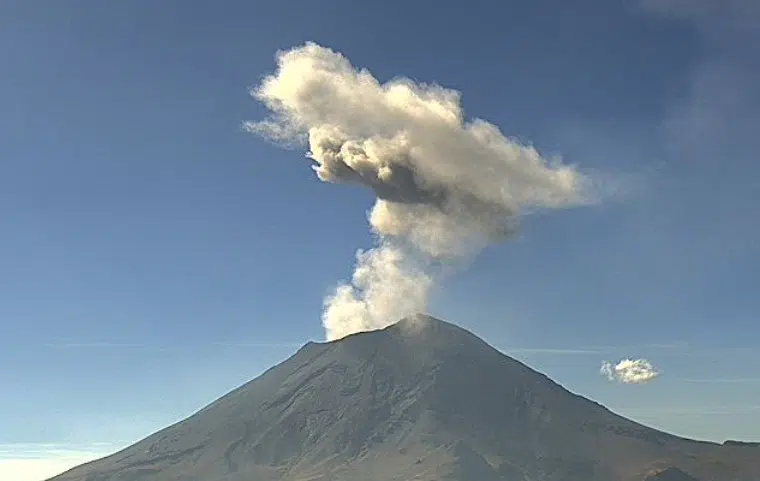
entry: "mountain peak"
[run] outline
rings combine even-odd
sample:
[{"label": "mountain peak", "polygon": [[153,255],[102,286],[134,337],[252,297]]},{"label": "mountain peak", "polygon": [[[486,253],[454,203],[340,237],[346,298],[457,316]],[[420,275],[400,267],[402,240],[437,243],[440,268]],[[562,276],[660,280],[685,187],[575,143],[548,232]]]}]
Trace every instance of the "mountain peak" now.
[{"label": "mountain peak", "polygon": [[406,333],[415,333],[424,332],[451,335],[458,335],[473,336],[473,334],[465,329],[455,324],[432,316],[428,314],[419,313],[414,315],[403,318],[389,327],[399,329]]},{"label": "mountain peak", "polygon": [[118,453],[55,478],[59,481],[153,481],[222,479],[226,481],[257,479],[264,481],[384,481],[388,479],[509,481],[582,479],[588,481],[643,479],[646,468],[667,454],[669,466],[683,465],[689,472],[699,473],[694,455],[720,456],[720,449],[733,449],[743,457],[748,450],[683,440],[629,421],[578,395],[569,392],[544,375],[503,354],[467,330],[426,314],[417,314],[380,330],[358,333],[333,342],[305,344],[295,355],[181,422],[167,428]]},{"label": "mountain peak", "polygon": [[402,334],[411,334],[423,332],[433,333],[434,332],[447,332],[451,333],[458,332],[461,334],[470,334],[468,331],[452,323],[440,319],[424,313],[418,313],[400,319],[382,328],[364,331],[360,331],[330,342],[334,343],[348,340],[358,336],[371,335],[378,335],[379,333]]},{"label": "mountain peak", "polygon": [[381,329],[359,332],[324,344],[360,342],[359,338],[364,342],[383,342],[383,340],[393,339],[397,341],[403,341],[407,348],[417,348],[422,350],[442,347],[446,345],[460,348],[469,343],[475,343],[481,348],[493,351],[492,347],[471,332],[453,323],[422,313],[418,313],[401,319]]}]

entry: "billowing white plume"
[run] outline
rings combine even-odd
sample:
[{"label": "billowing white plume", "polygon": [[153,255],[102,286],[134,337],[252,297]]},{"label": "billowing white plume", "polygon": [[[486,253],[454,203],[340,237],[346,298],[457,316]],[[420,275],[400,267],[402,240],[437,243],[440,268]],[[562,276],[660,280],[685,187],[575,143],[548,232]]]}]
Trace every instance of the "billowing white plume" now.
[{"label": "billowing white plume", "polygon": [[534,149],[504,136],[496,126],[482,120],[465,121],[458,92],[435,85],[418,84],[401,77],[382,84],[367,71],[357,69],[342,55],[312,42],[277,54],[278,72],[265,78],[251,93],[273,113],[267,121],[246,123],[247,130],[280,142],[307,142],[317,176],[324,182],[358,184],[374,190],[377,198],[368,219],[378,239],[373,249],[358,254],[352,281],[339,286],[334,294],[326,299],[323,320],[330,341],[357,332],[382,328],[404,317],[426,310],[429,293],[439,277],[431,267],[471,256],[488,244],[506,238],[516,227],[515,217],[521,209],[563,208],[592,203],[590,179],[556,159],[546,160]]},{"label": "billowing white plume", "polygon": [[603,362],[600,370],[601,374],[605,375],[609,380],[627,384],[641,384],[649,382],[660,374],[654,367],[651,362],[645,359],[624,359],[616,364],[606,361]]}]

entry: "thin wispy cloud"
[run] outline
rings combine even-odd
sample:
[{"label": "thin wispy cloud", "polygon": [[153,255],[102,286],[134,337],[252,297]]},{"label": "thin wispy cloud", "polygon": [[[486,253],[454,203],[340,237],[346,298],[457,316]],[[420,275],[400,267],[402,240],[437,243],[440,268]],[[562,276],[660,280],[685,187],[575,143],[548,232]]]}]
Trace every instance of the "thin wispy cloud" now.
[{"label": "thin wispy cloud", "polygon": [[207,347],[229,347],[233,348],[237,347],[258,348],[297,348],[308,342],[291,342],[285,341],[281,342],[255,341],[248,342],[224,341],[184,342],[181,344],[175,344],[125,343],[104,341],[96,342],[72,342],[65,341],[61,342],[51,342],[43,344],[43,347],[54,349],[96,349],[139,350],[161,351],[180,350],[184,350]]},{"label": "thin wispy cloud", "polygon": [[693,348],[687,341],[672,341],[670,342],[661,342],[657,343],[645,344],[640,347],[645,347],[654,349],[677,350],[687,350]]},{"label": "thin wispy cloud", "polygon": [[213,342],[212,345],[224,347],[255,348],[298,348],[310,341],[296,342],[246,342]]},{"label": "thin wispy cloud", "polygon": [[77,444],[55,443],[5,443],[0,445],[0,459],[6,459],[10,458],[21,459],[19,458],[27,459],[48,458],[52,456],[56,456],[61,458],[72,457],[78,457],[83,454],[102,453],[107,453],[117,448],[113,443],[95,443]]},{"label": "thin wispy cloud", "polygon": [[745,378],[695,378],[697,379],[692,378],[680,379],[680,381],[688,383],[707,384],[760,384],[760,377],[749,377]]},{"label": "thin wispy cloud", "polygon": [[98,349],[102,348],[109,349],[166,349],[168,346],[159,346],[147,344],[110,342],[51,342],[44,344],[44,347],[59,349]]},{"label": "thin wispy cloud", "polygon": [[38,481],[50,478],[77,466],[104,456],[116,451],[117,447],[111,444],[99,443],[80,445],[54,444],[49,443],[39,444],[21,443],[17,444],[0,444],[0,480],[17,481]]},{"label": "thin wispy cloud", "polygon": [[753,359],[760,359],[760,350],[753,348],[741,346],[713,346],[681,344],[652,344],[654,345],[629,346],[631,350],[639,350],[643,349],[661,352],[664,355],[679,357],[698,357],[714,359],[715,358],[724,358],[728,357],[747,360],[749,363]]},{"label": "thin wispy cloud", "polygon": [[508,354],[523,355],[587,356],[596,355],[612,355],[619,353],[633,351],[656,351],[671,357],[692,356],[700,355],[713,357],[719,355],[760,356],[760,350],[746,347],[730,346],[717,347],[692,344],[685,341],[674,341],[672,342],[614,345],[599,345],[568,347],[516,346],[498,347],[501,351]]},{"label": "thin wispy cloud", "polygon": [[699,406],[669,406],[646,408],[635,407],[625,408],[615,408],[616,411],[639,417],[672,416],[690,416],[713,415],[726,415],[751,414],[760,411],[760,405],[751,404],[749,405],[731,405]]},{"label": "thin wispy cloud", "polygon": [[684,192],[693,189],[701,193],[701,200],[685,196],[673,200],[680,213],[697,212],[706,226],[698,235],[688,234],[688,248],[700,262],[690,262],[701,267],[711,264],[722,270],[729,263],[744,264],[747,256],[756,256],[758,252],[757,240],[760,230],[758,223],[742,221],[753,217],[758,200],[757,175],[753,168],[760,145],[760,88],[760,67],[757,61],[760,44],[760,2],[753,0],[639,0],[638,4],[644,11],[688,28],[699,37],[697,54],[686,85],[682,86],[679,94],[667,102],[661,132],[675,169],[689,173],[689,178],[681,178]]},{"label": "thin wispy cloud", "polygon": [[598,349],[590,348],[551,348],[529,347],[514,347],[501,349],[501,350],[509,354],[521,355],[541,355],[578,356],[599,355],[602,351]]},{"label": "thin wispy cloud", "polygon": [[[760,121],[760,110],[758,102],[757,82],[760,78],[760,70],[756,65],[757,49],[760,45],[760,32],[757,28],[757,23],[760,19],[760,3],[755,1],[711,0],[641,0],[640,5],[647,11],[691,26],[700,36],[704,47],[702,58],[693,71],[689,90],[674,103],[666,123],[666,133],[677,148],[685,149],[689,154],[710,156],[718,149],[723,150],[735,143],[739,143],[743,151],[738,158],[754,153],[745,149],[759,145],[755,133]],[[736,154],[727,156],[719,165],[738,161]]]}]

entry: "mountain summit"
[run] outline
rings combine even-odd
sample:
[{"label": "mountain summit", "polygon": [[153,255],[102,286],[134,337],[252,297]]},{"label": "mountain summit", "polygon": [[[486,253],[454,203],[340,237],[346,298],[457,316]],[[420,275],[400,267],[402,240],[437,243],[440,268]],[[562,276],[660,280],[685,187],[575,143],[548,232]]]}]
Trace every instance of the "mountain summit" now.
[{"label": "mountain summit", "polygon": [[335,342],[305,344],[295,355],[193,415],[113,455],[79,467],[52,479],[56,481],[408,481],[641,481],[645,479],[670,479],[674,472],[698,481],[756,481],[760,476],[760,450],[683,439],[637,424],[561,387],[546,376],[505,355],[461,327],[420,314],[381,330],[352,335]]}]

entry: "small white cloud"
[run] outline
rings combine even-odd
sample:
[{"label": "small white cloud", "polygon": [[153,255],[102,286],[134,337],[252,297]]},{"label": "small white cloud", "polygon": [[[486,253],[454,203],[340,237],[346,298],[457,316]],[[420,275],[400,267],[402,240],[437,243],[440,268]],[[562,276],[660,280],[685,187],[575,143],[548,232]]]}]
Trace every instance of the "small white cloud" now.
[{"label": "small white cloud", "polygon": [[569,356],[577,355],[581,356],[590,355],[600,355],[600,349],[590,348],[544,348],[522,347],[515,347],[513,348],[508,348],[503,350],[509,354],[522,355],[571,355]]},{"label": "small white cloud", "polygon": [[654,367],[651,362],[645,359],[624,359],[615,364],[608,361],[604,361],[601,366],[600,373],[606,376],[609,380],[627,384],[641,384],[649,382],[660,374]]}]

